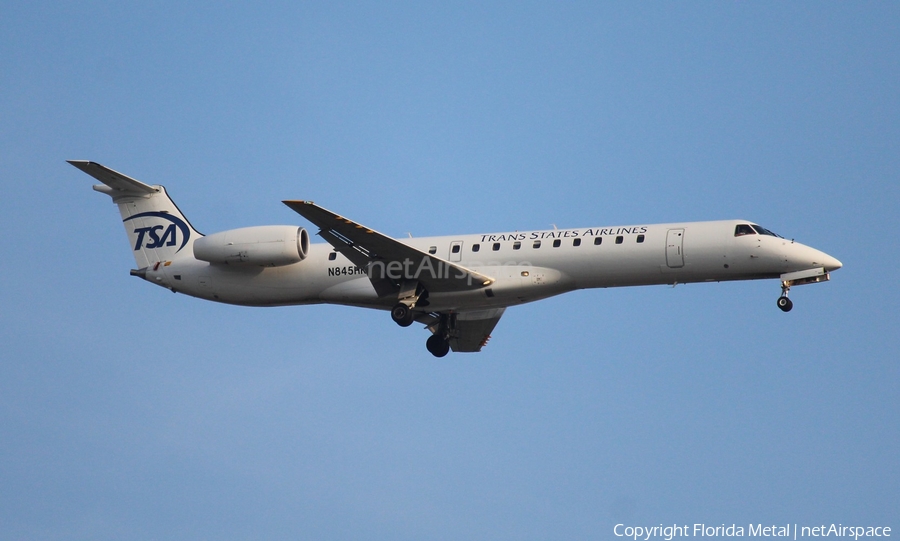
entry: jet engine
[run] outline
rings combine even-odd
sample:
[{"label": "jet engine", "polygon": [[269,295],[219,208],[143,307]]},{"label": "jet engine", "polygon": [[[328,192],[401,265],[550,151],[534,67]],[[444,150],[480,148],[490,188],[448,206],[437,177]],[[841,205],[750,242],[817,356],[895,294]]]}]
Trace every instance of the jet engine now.
[{"label": "jet engine", "polygon": [[305,228],[294,226],[257,226],[224,231],[197,239],[193,245],[194,256],[199,260],[217,264],[274,267],[288,265],[302,261],[307,255],[309,247],[309,235]]}]

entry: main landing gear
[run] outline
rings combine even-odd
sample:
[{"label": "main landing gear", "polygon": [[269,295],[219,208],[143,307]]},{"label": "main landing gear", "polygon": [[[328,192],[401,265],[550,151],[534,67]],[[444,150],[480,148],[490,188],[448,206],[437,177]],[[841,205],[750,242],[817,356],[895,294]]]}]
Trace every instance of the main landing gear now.
[{"label": "main landing gear", "polygon": [[790,287],[787,282],[782,281],[782,292],[781,296],[777,299],[777,306],[784,312],[788,312],[792,309],[793,305],[792,301],[788,298],[788,294]]},{"label": "main landing gear", "polygon": [[[405,280],[401,284],[397,302],[391,310],[391,317],[393,321],[402,327],[409,327],[417,317],[412,308],[428,306],[428,292],[415,280]],[[434,322],[434,317],[419,313],[423,322],[430,320],[434,323],[427,328],[434,334],[426,340],[426,348],[433,355],[438,358],[446,356],[450,350],[450,329],[455,320],[448,315],[441,315],[439,320]]]},{"label": "main landing gear", "polygon": [[[449,319],[445,314],[441,320],[428,328],[434,333],[426,340],[426,349],[433,355],[438,358],[446,356],[450,352],[449,331]],[[405,303],[399,303],[391,309],[391,317],[397,324],[403,327],[408,327],[414,320],[414,313]]]},{"label": "main landing gear", "polygon": [[450,343],[451,329],[455,326],[456,316],[452,314],[440,314],[440,320],[427,328],[434,334],[426,340],[426,347],[429,352],[436,357],[440,358],[446,356],[450,350]]},{"label": "main landing gear", "polygon": [[[428,328],[434,332],[426,341],[426,349],[433,355],[438,358],[446,356],[450,352],[449,333],[449,321],[446,315],[434,326]],[[397,324],[403,327],[408,327],[414,320],[414,312],[405,304],[401,302],[395,305],[391,311],[391,317]]]},{"label": "main landing gear", "polygon": [[398,303],[391,309],[391,317],[393,321],[402,327],[409,327],[413,322],[414,318],[414,314],[408,305],[402,303]]},{"label": "main landing gear", "polygon": [[429,352],[436,357],[440,358],[446,356],[450,350],[449,338],[445,337],[443,332],[438,331],[426,340],[426,347]]},{"label": "main landing gear", "polygon": [[398,303],[391,309],[391,316],[394,322],[403,327],[408,327],[414,320],[415,315],[411,309],[416,306],[428,306],[427,296],[428,297],[427,291],[415,280],[406,280],[402,282],[398,296]]}]

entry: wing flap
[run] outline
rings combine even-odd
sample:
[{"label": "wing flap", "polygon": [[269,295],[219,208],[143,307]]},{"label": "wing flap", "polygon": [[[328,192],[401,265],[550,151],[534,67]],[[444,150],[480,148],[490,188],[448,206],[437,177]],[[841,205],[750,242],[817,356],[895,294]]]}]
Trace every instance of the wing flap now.
[{"label": "wing flap", "polygon": [[493,330],[504,313],[505,308],[492,309],[457,313],[456,318],[455,330],[451,333],[450,342],[451,349],[455,352],[479,352],[489,341]]}]

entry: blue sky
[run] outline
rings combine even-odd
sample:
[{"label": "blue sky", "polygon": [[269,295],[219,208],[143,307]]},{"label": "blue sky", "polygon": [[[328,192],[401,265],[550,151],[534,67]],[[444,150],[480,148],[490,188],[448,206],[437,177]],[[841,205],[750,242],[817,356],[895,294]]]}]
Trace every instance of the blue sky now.
[{"label": "blue sky", "polygon": [[[19,3],[6,2],[0,18],[0,156],[3,160],[0,236],[5,272],[0,285],[0,538],[20,539],[611,539],[614,524],[840,523],[900,527],[900,380],[896,284],[900,154],[900,7],[892,3],[421,3]],[[397,327],[385,313],[330,306],[261,309],[217,305],[166,292],[127,275],[133,263],[116,210],[67,159],[92,159],[149,183],[163,184],[195,226],[205,233],[258,224],[306,224],[279,201],[307,198],[386,233],[401,236],[744,218],[834,255],[845,264],[830,283],[794,289],[789,315],[776,309],[777,281],[583,291],[508,310],[483,353],[434,359],[424,349],[425,330]]]}]

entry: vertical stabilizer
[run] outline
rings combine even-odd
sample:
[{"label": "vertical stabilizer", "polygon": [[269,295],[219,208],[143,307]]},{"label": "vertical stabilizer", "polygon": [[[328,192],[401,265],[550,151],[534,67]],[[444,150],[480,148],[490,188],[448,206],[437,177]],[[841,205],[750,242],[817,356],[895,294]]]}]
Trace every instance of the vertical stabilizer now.
[{"label": "vertical stabilizer", "polygon": [[166,192],[165,188],[157,185],[151,186],[112,170],[94,162],[70,160],[69,163],[103,183],[93,186],[95,190],[109,195],[118,206],[138,269],[149,267],[161,262],[171,261],[181,257],[193,257],[192,246],[194,240],[202,236],[190,224]]}]

